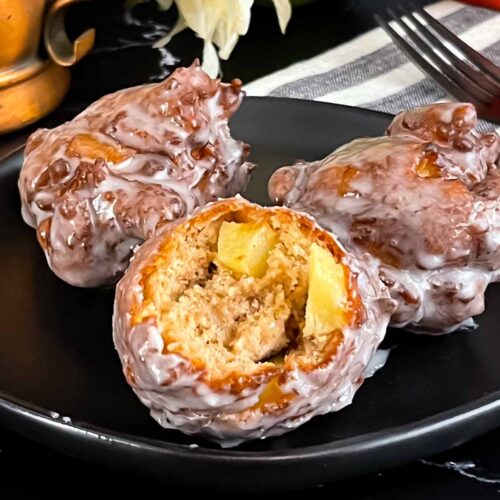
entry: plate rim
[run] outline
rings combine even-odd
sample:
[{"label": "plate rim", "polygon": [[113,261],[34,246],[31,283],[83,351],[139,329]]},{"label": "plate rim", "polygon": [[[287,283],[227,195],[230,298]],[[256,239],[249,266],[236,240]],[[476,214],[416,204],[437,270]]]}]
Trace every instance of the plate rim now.
[{"label": "plate rim", "polygon": [[[72,418],[70,422],[64,422],[64,415],[50,416],[51,411],[32,403],[27,402],[0,390],[0,408],[8,413],[42,422],[45,427],[56,426],[69,435],[76,432],[87,437],[90,432],[97,439],[133,446],[146,447],[151,451],[163,454],[171,454],[192,460],[209,459],[232,460],[236,458],[245,462],[270,462],[309,459],[326,458],[339,454],[372,449],[373,445],[382,442],[385,447],[394,440],[401,444],[413,441],[440,431],[441,426],[451,430],[466,424],[482,413],[493,417],[500,416],[500,390],[446,411],[405,424],[321,444],[289,449],[265,451],[248,451],[229,448],[213,448],[193,447],[189,444],[174,443],[158,439],[143,437],[109,429]],[[467,434],[463,441],[455,442],[455,447],[482,433],[497,427],[493,426],[481,426],[477,433]]]},{"label": "plate rim", "polygon": [[[445,411],[402,425],[389,427],[351,437],[314,445],[262,451],[252,451],[227,448],[204,448],[126,433],[95,425],[85,421],[73,420],[65,423],[62,416],[53,417],[50,410],[0,390],[0,424],[22,435],[27,433],[16,430],[20,425],[11,425],[8,416],[20,417],[39,430],[54,428],[73,440],[93,438],[96,442],[138,447],[142,450],[194,462],[206,460],[214,462],[237,462],[242,465],[255,464],[279,465],[297,461],[315,461],[323,464],[322,460],[348,455],[374,452],[397,443],[404,448],[417,443],[422,457],[430,447],[429,438],[436,436],[441,439],[441,446],[432,445],[432,453],[455,447],[481,434],[498,427],[498,419],[500,415],[500,389],[482,397]],[[389,119],[394,115],[369,109],[346,105],[301,99],[264,96],[246,96],[244,102],[270,102],[291,106],[298,106],[340,108],[349,112],[371,115]],[[351,474],[343,474],[342,478],[390,467],[417,458],[414,452],[410,458],[402,451],[394,454],[393,460],[385,460],[383,466],[372,467],[364,465]],[[22,152],[24,145],[17,147],[1,157],[0,164],[7,163]],[[470,422],[476,421],[478,416],[483,416],[482,421],[462,432]],[[48,446],[71,455],[60,447],[44,443]],[[5,166],[2,172],[9,172],[14,167]],[[324,472],[329,480],[332,475]]]}]

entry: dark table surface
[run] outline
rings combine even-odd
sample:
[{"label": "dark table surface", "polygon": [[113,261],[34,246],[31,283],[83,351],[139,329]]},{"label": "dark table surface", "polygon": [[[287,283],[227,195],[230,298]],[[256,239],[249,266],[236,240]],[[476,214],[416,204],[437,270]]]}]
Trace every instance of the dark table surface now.
[{"label": "dark table surface", "polygon": [[[175,65],[187,65],[200,54],[201,42],[186,32],[176,37],[163,53],[150,49],[151,42],[167,30],[174,21],[174,14],[157,14],[152,4],[141,6],[134,11],[134,19],[123,16],[123,2],[116,0],[95,0],[93,4],[81,4],[72,11],[68,20],[68,29],[76,33],[83,25],[96,26],[99,33],[95,50],[73,70],[73,84],[70,92],[62,106],[41,124],[50,125],[69,118],[101,95],[117,89],[147,81],[155,81],[167,75]],[[265,8],[254,8],[250,33],[241,39],[230,60],[222,64],[224,79],[239,78],[247,82],[300,60],[310,57],[350,39],[374,26],[373,13],[381,11],[392,0],[322,0],[296,9],[285,37],[280,35],[273,12]],[[328,485],[319,485],[310,492],[330,497],[341,492],[357,499],[487,499],[500,497],[500,429],[453,450],[387,471],[373,475]],[[76,491],[79,496],[89,496],[110,491],[117,498],[126,498],[137,491],[142,497],[174,494],[176,486],[150,482],[128,474],[97,466],[64,456],[31,443],[6,431],[0,425],[0,499],[28,499],[69,497]],[[30,130],[0,138],[0,158],[23,141]],[[196,478],[193,478],[193,493],[196,488]],[[419,0],[422,5],[430,2]]]}]

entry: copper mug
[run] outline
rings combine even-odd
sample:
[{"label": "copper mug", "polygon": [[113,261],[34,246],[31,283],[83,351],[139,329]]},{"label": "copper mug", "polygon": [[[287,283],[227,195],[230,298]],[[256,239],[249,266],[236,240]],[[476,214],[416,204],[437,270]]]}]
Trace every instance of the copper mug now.
[{"label": "copper mug", "polygon": [[[95,31],[91,29],[86,31],[73,42],[68,39],[63,25],[66,11],[70,5],[85,0],[0,0],[0,133],[12,131],[34,122],[51,111],[60,104],[68,89],[70,80],[69,67],[74,64],[92,49],[95,38]],[[49,55],[49,59],[41,59],[38,53],[43,31],[45,46]]]}]

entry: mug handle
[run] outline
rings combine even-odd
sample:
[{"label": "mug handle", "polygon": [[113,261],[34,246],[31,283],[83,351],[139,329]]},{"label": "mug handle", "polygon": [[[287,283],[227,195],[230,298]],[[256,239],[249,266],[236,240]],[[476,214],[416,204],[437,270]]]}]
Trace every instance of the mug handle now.
[{"label": "mug handle", "polygon": [[50,6],[46,16],[44,30],[44,40],[47,51],[54,62],[61,66],[72,66],[86,55],[93,47],[95,40],[95,29],[88,29],[83,33],[73,42],[70,41],[65,30],[65,18],[67,10],[72,4],[88,0],[55,0]]}]

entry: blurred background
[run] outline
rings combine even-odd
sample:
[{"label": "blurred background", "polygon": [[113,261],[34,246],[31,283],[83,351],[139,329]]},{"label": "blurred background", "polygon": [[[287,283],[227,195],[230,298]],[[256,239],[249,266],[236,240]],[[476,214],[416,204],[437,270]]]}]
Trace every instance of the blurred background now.
[{"label": "blurred background", "polygon": [[[70,102],[73,108],[84,106],[103,94],[123,87],[164,78],[174,66],[190,64],[194,58],[202,56],[203,42],[188,30],[178,34],[163,50],[151,49],[152,43],[167,33],[175,23],[177,15],[175,7],[167,12],[161,12],[154,0],[149,0],[128,10],[124,0],[95,0],[74,5],[68,12],[67,25],[70,37],[80,34],[83,28],[96,27],[96,42],[94,50],[72,69],[73,81],[66,103]],[[246,83],[303,59],[307,59],[375,27],[374,13],[386,6],[393,4],[393,0],[312,0],[303,5],[295,6],[286,33],[282,35],[272,6],[264,6],[258,3],[253,7],[250,28],[246,36],[241,37],[229,60],[221,63],[223,79],[239,78]],[[424,0],[415,0],[421,6],[431,2]]]}]

